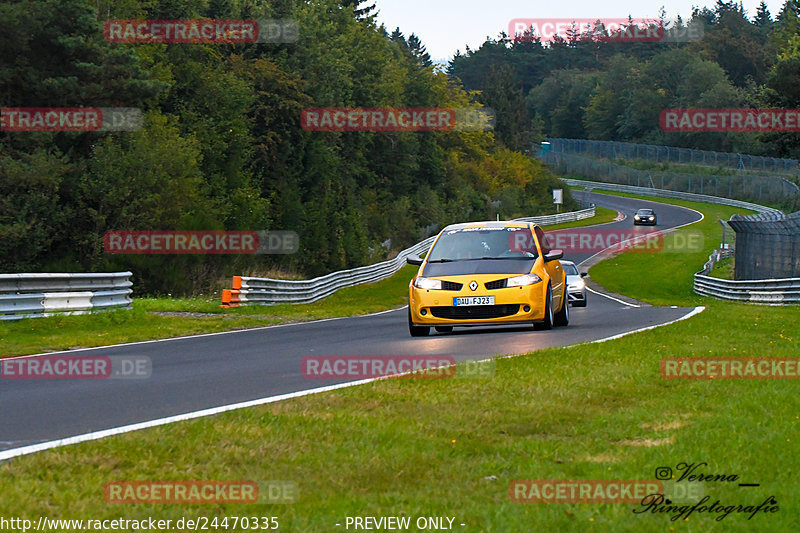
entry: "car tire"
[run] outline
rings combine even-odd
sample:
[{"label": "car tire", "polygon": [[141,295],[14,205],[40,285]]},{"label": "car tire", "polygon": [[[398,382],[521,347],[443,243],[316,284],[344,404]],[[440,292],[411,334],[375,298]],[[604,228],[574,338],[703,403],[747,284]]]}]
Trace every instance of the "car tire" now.
[{"label": "car tire", "polygon": [[553,323],[552,300],[551,296],[552,290],[551,286],[548,283],[545,306],[545,316],[543,321],[534,323],[534,330],[551,330],[553,327]]},{"label": "car tire", "polygon": [[453,326],[435,326],[435,330],[438,332],[443,333],[449,333],[453,331]]},{"label": "car tire", "polygon": [[569,322],[569,306],[567,300],[568,297],[565,289],[562,299],[562,307],[559,312],[554,315],[553,322],[554,326],[567,326]]},{"label": "car tire", "polygon": [[409,332],[412,337],[421,337],[428,336],[430,332],[430,326],[418,326],[413,324],[411,318],[410,307],[408,313],[408,318]]}]

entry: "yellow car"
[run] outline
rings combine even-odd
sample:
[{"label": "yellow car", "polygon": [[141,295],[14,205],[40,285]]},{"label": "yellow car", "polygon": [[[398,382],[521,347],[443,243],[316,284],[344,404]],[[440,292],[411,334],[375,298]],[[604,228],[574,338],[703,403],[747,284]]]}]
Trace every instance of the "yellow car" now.
[{"label": "yellow car", "polygon": [[407,257],[407,263],[421,266],[409,286],[409,304],[408,321],[410,334],[415,337],[429,335],[431,325],[439,332],[451,332],[454,326],[475,326],[528,323],[539,329],[550,329],[554,326],[567,326],[569,319],[569,310],[565,272],[559,261],[564,251],[547,249],[542,228],[531,222],[510,221],[506,222],[480,222],[449,225],[441,231],[424,260],[417,256]]}]

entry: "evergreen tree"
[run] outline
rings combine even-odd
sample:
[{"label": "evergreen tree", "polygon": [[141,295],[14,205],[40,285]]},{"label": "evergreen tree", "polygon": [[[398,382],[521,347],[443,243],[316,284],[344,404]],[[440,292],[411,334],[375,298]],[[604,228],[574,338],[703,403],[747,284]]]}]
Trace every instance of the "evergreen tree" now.
[{"label": "evergreen tree", "polygon": [[342,7],[352,7],[355,15],[358,20],[365,20],[375,16],[376,7],[376,3],[369,4],[370,0],[342,0]]}]

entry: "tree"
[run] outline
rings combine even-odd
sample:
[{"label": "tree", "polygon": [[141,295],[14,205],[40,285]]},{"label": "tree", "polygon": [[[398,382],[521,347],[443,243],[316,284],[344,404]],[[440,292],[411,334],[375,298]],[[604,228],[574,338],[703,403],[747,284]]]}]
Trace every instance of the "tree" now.
[{"label": "tree", "polygon": [[373,18],[376,14],[376,3],[368,4],[369,0],[342,0],[342,7],[352,7],[355,15],[358,20],[367,20]]},{"label": "tree", "polygon": [[765,0],[761,0],[756,12],[756,16],[753,22],[756,25],[760,27],[769,27],[773,22]]}]

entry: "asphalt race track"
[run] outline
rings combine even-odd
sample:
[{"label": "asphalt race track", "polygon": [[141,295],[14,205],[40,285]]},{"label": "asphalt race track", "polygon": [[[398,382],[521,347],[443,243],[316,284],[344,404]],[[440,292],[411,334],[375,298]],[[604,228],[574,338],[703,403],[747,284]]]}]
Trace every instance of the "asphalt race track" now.
[{"label": "asphalt race track", "polygon": [[[13,454],[12,449],[189,412],[331,385],[338,381],[303,378],[300,359],[312,355],[435,355],[452,356],[457,360],[478,359],[501,354],[523,353],[547,347],[568,345],[595,340],[675,320],[687,314],[691,309],[641,305],[637,307],[590,292],[588,308],[570,308],[570,326],[549,331],[535,331],[530,327],[457,328],[453,334],[432,333],[428,338],[411,338],[407,330],[405,309],[361,317],[336,319],[168,340],[155,341],[88,350],[75,350],[58,354],[100,356],[148,356],[152,361],[152,375],[149,379],[131,380],[104,379],[90,380],[66,380],[0,379],[0,449]],[[626,220],[603,225],[603,229],[633,229],[633,212],[640,207],[653,207],[657,213],[660,230],[697,221],[701,215],[688,209],[651,202],[575,191],[576,196],[626,214]],[[590,257],[592,253],[572,254],[564,258],[579,263]]]}]

